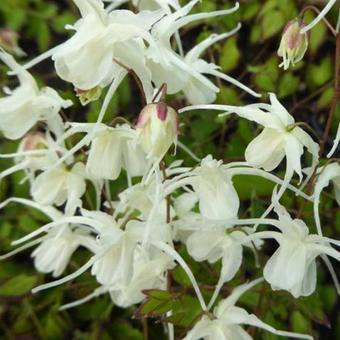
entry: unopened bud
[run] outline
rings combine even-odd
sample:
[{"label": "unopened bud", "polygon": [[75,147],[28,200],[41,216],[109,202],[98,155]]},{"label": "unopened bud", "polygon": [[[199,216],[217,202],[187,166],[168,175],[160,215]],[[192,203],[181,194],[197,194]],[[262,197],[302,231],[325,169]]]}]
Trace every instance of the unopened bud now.
[{"label": "unopened bud", "polygon": [[284,29],[282,37],[278,51],[278,55],[283,58],[283,62],[279,66],[283,66],[285,70],[289,68],[290,62],[293,66],[302,59],[306,51],[308,46],[308,42],[309,38],[307,33],[301,34],[301,30],[305,25],[302,20],[298,19],[294,19],[288,23]]},{"label": "unopened bud", "polygon": [[18,38],[19,38],[18,34],[14,31],[8,28],[4,28],[0,29],[0,46],[10,53],[13,53],[18,56],[24,56],[26,55],[24,51],[19,47],[18,42]]},{"label": "unopened bud", "polygon": [[44,149],[46,148],[46,138],[44,134],[40,132],[36,132],[38,133],[30,133],[26,135],[25,135],[20,144],[19,149],[19,150],[24,151],[30,151]]},{"label": "unopened bud", "polygon": [[159,158],[163,157],[173,143],[176,143],[177,139],[178,129],[177,112],[171,107],[162,102],[150,104],[144,107],[139,116],[136,128],[140,131],[140,135],[142,146],[148,157],[152,157]]},{"label": "unopened bud", "polygon": [[102,88],[98,86],[97,86],[89,90],[87,90],[75,89],[76,94],[80,101],[83,106],[84,106],[93,101],[95,101],[99,99],[101,95],[102,91]]}]

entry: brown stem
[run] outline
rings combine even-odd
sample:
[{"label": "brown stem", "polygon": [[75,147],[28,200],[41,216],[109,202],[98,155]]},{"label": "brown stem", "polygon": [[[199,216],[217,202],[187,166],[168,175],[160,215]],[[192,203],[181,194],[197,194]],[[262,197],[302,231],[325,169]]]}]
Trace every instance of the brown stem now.
[{"label": "brown stem", "polygon": [[137,84],[142,96],[142,106],[144,107],[147,103],[143,87],[143,85],[140,79],[136,73],[133,69],[125,65],[121,62],[115,58],[114,57],[113,61],[120,66],[130,73],[132,77],[133,77]]},{"label": "brown stem", "polygon": [[148,340],[149,339],[148,330],[148,323],[147,318],[143,318],[143,322],[142,320],[143,326],[143,332],[144,340]]},{"label": "brown stem", "polygon": [[162,94],[160,99],[162,99],[159,101],[165,101],[165,97],[167,92],[167,84],[165,83],[163,83],[154,96],[152,100],[152,102],[155,102],[156,99],[161,92]]},{"label": "brown stem", "polygon": [[[266,284],[267,283],[263,282],[261,287],[259,299],[255,310],[254,314],[260,318],[263,312],[263,307],[262,309],[263,304],[263,300],[265,295],[266,289]],[[247,332],[253,337],[254,337],[257,329],[254,327],[252,326],[248,328]]]}]

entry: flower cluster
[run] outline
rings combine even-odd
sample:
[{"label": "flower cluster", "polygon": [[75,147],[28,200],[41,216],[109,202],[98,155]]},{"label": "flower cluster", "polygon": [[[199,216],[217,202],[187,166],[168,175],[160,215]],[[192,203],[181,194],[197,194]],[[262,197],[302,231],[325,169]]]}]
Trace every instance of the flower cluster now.
[{"label": "flower cluster", "polygon": [[[212,45],[234,34],[242,27],[239,23],[231,32],[211,35],[188,51],[183,50],[180,28],[195,21],[228,15],[238,10],[239,4],[225,10],[190,14],[198,0],[192,0],[182,8],[176,0],[132,2],[140,9],[137,14],[128,10],[116,9],[125,1],[115,1],[105,7],[101,0],[74,0],[82,18],[66,28],[75,31],[70,39],[24,65],[19,65],[6,50],[0,50],[0,58],[19,79],[19,86],[0,99],[0,130],[5,138],[20,141],[17,153],[1,154],[0,158],[14,158],[14,165],[0,174],[0,179],[22,170],[30,186],[31,199],[11,197],[0,204],[1,209],[12,203],[21,204],[42,211],[51,221],[12,243],[16,248],[1,259],[34,247],[31,256],[38,271],[51,274],[55,280],[33,288],[36,292],[65,283],[89,270],[99,286],[92,293],[80,300],[64,304],[61,309],[74,307],[107,292],[116,306],[125,307],[144,302],[144,291],[152,289],[168,290],[167,275],[177,266],[181,266],[190,280],[202,309],[202,315],[184,339],[251,339],[241,325],[251,325],[283,337],[313,339],[308,335],[280,331],[261,321],[258,317],[235,305],[240,295],[264,280],[275,290],[286,290],[296,298],[311,295],[316,289],[316,259],[320,257],[330,271],[338,290],[340,286],[328,257],[340,261],[339,241],[323,236],[318,207],[321,193],[330,182],[334,185],[336,200],[340,206],[340,165],[334,161],[319,167],[319,146],[278,100],[273,92],[269,94],[270,103],[259,103],[243,106],[213,105],[219,89],[208,76],[213,76],[229,82],[257,98],[261,96],[235,79],[221,72],[218,66],[202,59],[205,51]],[[200,161],[179,141],[179,114],[197,109],[222,111],[221,116],[233,114],[258,124],[264,129],[246,147],[244,162],[225,163],[208,155]],[[51,87],[39,87],[27,69],[47,58],[52,58],[58,77],[71,84],[83,105],[101,98],[102,92],[108,86],[96,123],[64,122],[61,112],[71,106],[73,102],[64,99]],[[109,125],[102,123],[112,96],[127,74],[134,75],[143,91],[145,106],[141,108],[136,126],[126,121]],[[240,218],[240,199],[232,181],[235,176],[258,176],[276,184],[271,201],[262,216],[245,219]],[[277,248],[254,280],[236,287],[228,297],[215,304],[223,287],[236,276],[241,266],[244,251],[258,252],[268,238],[277,242]],[[210,300],[206,301],[192,272],[177,250],[179,244],[184,245],[191,258],[198,262],[221,263],[220,276]],[[284,40],[280,46],[285,68],[301,59],[307,47],[307,37],[300,34],[300,22],[294,21],[286,28]],[[313,203],[317,234],[303,220],[291,216],[279,201],[287,190]],[[196,159],[196,166],[188,167],[180,159],[165,165],[164,156],[177,144]],[[62,277],[73,255],[82,246],[92,255],[78,270]],[[190,105],[177,111],[166,103],[165,94],[179,94],[184,95]],[[95,209],[86,210],[83,197],[91,185],[96,191]],[[126,187],[112,199],[110,187],[119,177],[126,175]],[[312,176],[316,181],[313,192],[304,192],[303,188]],[[285,162],[285,177],[281,178],[271,173]],[[302,156],[310,157],[309,168],[303,169]],[[295,174],[302,184],[299,188],[291,184]],[[174,338],[173,328],[169,322],[169,337]],[[70,143],[74,135],[81,136],[75,144]],[[334,144],[333,153],[340,138],[339,132]],[[273,210],[278,218],[267,218]],[[257,228],[260,224],[268,229]]]}]

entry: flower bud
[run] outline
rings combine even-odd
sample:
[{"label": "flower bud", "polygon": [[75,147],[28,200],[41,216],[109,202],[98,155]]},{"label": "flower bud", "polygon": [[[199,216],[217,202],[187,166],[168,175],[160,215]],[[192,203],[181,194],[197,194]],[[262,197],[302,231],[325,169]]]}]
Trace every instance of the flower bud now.
[{"label": "flower bud", "polygon": [[46,148],[46,137],[43,133],[39,132],[35,133],[29,133],[24,136],[19,146],[19,151],[30,151],[44,149]]},{"label": "flower bud", "polygon": [[8,28],[3,28],[1,29],[0,30],[0,46],[10,53],[14,53],[18,56],[22,56],[26,55],[24,51],[18,46],[18,34],[14,31]]},{"label": "flower bud", "polygon": [[139,132],[142,146],[148,157],[152,157],[159,158],[163,157],[173,143],[176,143],[177,139],[178,129],[177,112],[163,102],[149,104],[144,107],[139,116],[136,127]]},{"label": "flower bud", "polygon": [[284,29],[280,45],[278,51],[278,55],[283,58],[283,62],[279,66],[283,66],[285,70],[289,68],[290,62],[293,66],[302,59],[307,49],[309,37],[307,33],[301,34],[300,31],[305,25],[302,20],[298,19],[294,19],[289,22]]},{"label": "flower bud", "polygon": [[101,95],[102,91],[102,88],[99,86],[94,87],[94,88],[87,90],[78,89],[78,88],[75,89],[76,95],[79,99],[82,105],[84,106],[93,101],[95,101],[99,99]]}]

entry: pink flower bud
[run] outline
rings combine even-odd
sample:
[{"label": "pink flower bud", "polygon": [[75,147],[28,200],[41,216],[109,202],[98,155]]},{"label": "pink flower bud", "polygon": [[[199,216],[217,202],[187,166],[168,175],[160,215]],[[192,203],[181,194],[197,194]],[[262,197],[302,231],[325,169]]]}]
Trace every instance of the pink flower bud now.
[{"label": "pink flower bud", "polygon": [[42,149],[46,148],[46,138],[44,134],[40,132],[36,132],[38,133],[30,133],[25,136],[22,140],[20,144],[20,150],[23,151],[30,151]]},{"label": "pink flower bud", "polygon": [[279,66],[283,66],[285,70],[289,68],[290,62],[293,66],[302,59],[306,51],[308,46],[308,42],[309,38],[307,33],[301,34],[301,30],[305,25],[302,20],[298,19],[294,19],[288,23],[284,29],[280,45],[278,51],[278,55],[283,58],[283,62]]},{"label": "pink flower bud", "polygon": [[0,46],[10,53],[13,53],[19,56],[24,56],[25,54],[18,44],[18,34],[14,31],[8,28],[4,28],[0,29]]},{"label": "pink flower bud", "polygon": [[148,157],[152,157],[161,158],[167,151],[173,143],[176,143],[177,139],[178,129],[177,112],[171,107],[162,102],[149,104],[144,107],[139,116],[136,127],[140,132],[141,143],[144,150],[148,155]]}]

